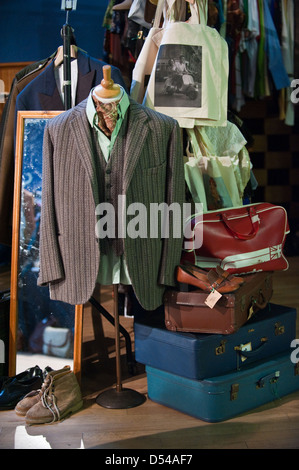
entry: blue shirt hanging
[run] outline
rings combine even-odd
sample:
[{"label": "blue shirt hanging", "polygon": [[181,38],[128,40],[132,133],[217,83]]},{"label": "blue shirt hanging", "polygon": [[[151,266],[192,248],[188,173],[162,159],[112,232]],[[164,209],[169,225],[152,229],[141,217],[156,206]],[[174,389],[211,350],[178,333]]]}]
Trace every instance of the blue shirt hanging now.
[{"label": "blue shirt hanging", "polygon": [[290,85],[290,80],[284,66],[282,55],[281,48],[278,36],[273,20],[270,9],[272,4],[272,0],[264,0],[264,14],[265,36],[265,46],[266,54],[268,61],[268,68],[270,72],[274,82],[275,88],[278,90],[289,87]]}]

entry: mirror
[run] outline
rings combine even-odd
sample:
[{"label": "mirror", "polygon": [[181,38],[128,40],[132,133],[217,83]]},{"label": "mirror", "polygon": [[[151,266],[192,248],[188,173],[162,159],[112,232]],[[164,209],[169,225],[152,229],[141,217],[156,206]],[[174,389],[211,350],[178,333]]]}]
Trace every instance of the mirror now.
[{"label": "mirror", "polygon": [[[82,324],[83,306],[74,306],[61,302],[51,300],[48,288],[37,286],[37,281],[39,269],[39,226],[41,210],[42,178],[42,152],[44,128],[48,120],[61,113],[61,111],[44,112],[40,111],[22,111],[18,113],[17,124],[14,193],[13,227],[12,246],[11,276],[10,328],[9,349],[9,375],[11,376],[37,364],[42,368],[46,366],[35,361],[46,354],[46,361],[52,358],[63,358],[64,364],[71,364],[76,375],[80,374]],[[24,368],[18,362],[23,360]]]}]

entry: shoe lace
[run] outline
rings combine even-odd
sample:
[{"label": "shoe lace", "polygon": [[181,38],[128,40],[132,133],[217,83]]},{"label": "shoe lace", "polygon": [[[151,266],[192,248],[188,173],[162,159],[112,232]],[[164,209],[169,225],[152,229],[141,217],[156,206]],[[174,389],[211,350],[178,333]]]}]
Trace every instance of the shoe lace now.
[{"label": "shoe lace", "polygon": [[51,375],[47,375],[47,376],[41,388],[39,393],[41,398],[42,405],[52,413],[53,417],[52,423],[56,421],[59,421],[60,417],[60,412],[57,406],[56,402],[56,398],[54,394],[54,391],[53,378]]}]

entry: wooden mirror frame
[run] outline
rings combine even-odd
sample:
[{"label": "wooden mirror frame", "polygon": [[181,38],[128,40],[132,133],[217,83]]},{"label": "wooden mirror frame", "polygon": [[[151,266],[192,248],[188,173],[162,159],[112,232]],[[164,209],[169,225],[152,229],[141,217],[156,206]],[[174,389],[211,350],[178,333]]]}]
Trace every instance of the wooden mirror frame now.
[{"label": "wooden mirror frame", "polygon": [[[16,372],[17,338],[18,324],[18,282],[19,260],[20,226],[21,196],[24,140],[25,119],[49,119],[61,114],[61,111],[19,111],[17,118],[16,146],[15,157],[14,193],[13,206],[12,245],[11,264],[11,274],[10,313],[9,350],[9,357],[8,372],[9,376],[14,376]],[[82,331],[83,329],[83,305],[75,305],[74,333],[73,358],[73,371],[76,375],[80,382],[81,376]]]}]

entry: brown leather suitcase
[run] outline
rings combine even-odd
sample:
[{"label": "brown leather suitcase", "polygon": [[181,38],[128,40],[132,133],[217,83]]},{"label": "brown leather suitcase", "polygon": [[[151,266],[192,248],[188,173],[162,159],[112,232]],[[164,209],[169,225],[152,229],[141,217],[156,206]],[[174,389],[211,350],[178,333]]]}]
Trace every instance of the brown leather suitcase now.
[{"label": "brown leather suitcase", "polygon": [[183,292],[176,290],[170,290],[165,293],[164,301],[165,313],[165,325],[168,330],[190,332],[224,334],[230,334],[235,332],[243,325],[259,310],[265,307],[271,299],[273,292],[273,272],[260,272],[243,276],[244,282],[237,291],[227,294],[223,294],[214,307],[210,308],[205,302],[209,294],[199,290],[195,290],[187,292]]}]

